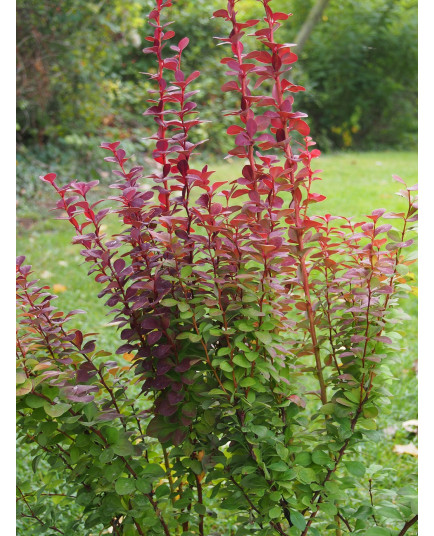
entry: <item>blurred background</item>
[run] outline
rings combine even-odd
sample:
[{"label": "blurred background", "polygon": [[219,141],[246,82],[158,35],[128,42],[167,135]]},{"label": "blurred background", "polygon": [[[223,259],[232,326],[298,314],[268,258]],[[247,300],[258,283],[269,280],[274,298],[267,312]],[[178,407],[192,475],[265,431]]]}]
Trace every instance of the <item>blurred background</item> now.
[{"label": "blurred background", "polygon": [[[149,135],[154,123],[143,116],[150,84],[141,72],[153,72],[153,56],[143,54],[144,38],[150,31],[145,21],[154,0],[61,0],[17,0],[17,67],[18,211],[26,210],[26,201],[40,190],[37,175],[53,170],[63,177],[82,179],[100,178],[108,169],[98,158],[98,142],[122,139],[127,152],[146,152],[146,142],[141,139]],[[351,151],[414,150],[416,145],[417,122],[417,0],[274,0],[275,9],[295,14],[279,30],[280,41],[300,44],[295,50],[300,57],[290,77],[294,82],[305,86],[307,91],[296,95],[297,108],[309,114],[312,133],[322,151],[328,153],[339,150]],[[212,36],[224,36],[228,30],[222,19],[211,19],[213,11],[224,6],[224,0],[177,0],[170,15],[178,38],[190,36],[190,44],[185,53],[187,68],[201,70],[201,77],[195,82],[202,119],[212,120],[196,136],[212,139],[202,150],[215,158],[223,155],[232,142],[224,132],[231,119],[222,117],[222,110],[231,107],[231,93],[220,94],[220,87],[224,81],[224,67],[220,63],[223,52]],[[261,5],[255,0],[244,0],[238,5],[243,17],[260,17]]]}]

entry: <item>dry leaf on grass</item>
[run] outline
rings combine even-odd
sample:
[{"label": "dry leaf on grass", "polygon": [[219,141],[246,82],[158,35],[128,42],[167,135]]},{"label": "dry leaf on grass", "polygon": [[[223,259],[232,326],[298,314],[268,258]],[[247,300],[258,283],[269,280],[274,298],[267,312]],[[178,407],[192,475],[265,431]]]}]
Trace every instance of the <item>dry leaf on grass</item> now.
[{"label": "dry leaf on grass", "polygon": [[61,293],[66,291],[67,289],[67,287],[66,286],[62,284],[57,283],[53,285],[53,291],[57,293]]},{"label": "dry leaf on grass", "polygon": [[412,419],[402,423],[403,428],[408,432],[416,434],[418,433],[418,420],[416,419]]},{"label": "dry leaf on grass", "polygon": [[393,449],[393,451],[397,453],[398,454],[408,454],[412,456],[418,457],[418,450],[416,446],[412,443],[405,445],[395,445]]}]

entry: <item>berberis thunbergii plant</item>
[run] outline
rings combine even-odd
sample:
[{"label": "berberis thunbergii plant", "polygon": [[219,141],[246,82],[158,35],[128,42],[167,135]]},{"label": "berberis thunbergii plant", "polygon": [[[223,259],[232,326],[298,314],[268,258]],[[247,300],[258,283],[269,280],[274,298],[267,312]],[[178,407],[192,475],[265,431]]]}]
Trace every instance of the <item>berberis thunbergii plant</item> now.
[{"label": "berberis thunbergii plant", "polygon": [[[389,402],[390,362],[400,352],[390,331],[400,319],[398,298],[405,290],[406,261],[402,252],[414,242],[406,234],[414,228],[416,204],[412,191],[400,177],[403,213],[374,210],[364,222],[327,214],[318,217],[311,207],[325,198],[313,190],[319,176],[312,161],[320,156],[305,121],[306,114],[293,109],[294,94],[305,89],[287,78],[297,57],[291,44],[276,42],[276,31],[289,15],[271,10],[271,0],[262,0],[263,20],[238,21],[235,0],[213,14],[227,21],[230,35],[218,40],[227,50],[228,80],[221,89],[236,93],[240,107],[223,113],[234,117],[228,132],[235,140],[229,155],[245,161],[241,178],[214,183],[208,166],[197,165],[197,141],[191,141],[190,131],[200,124],[192,87],[200,72],[185,73],[182,57],[189,38],[178,41],[161,15],[171,0],[158,0],[148,19],[153,31],[143,52],[156,56],[156,70],[149,76],[156,84],[146,113],[156,122],[154,157],[157,170],[143,180],[141,167],[131,167],[119,142],[101,144],[116,169],[112,207],[88,201],[88,193],[98,182],[58,184],[54,172],[42,177],[60,196],[56,207],[77,231],[73,240],[90,266],[89,275],[97,281],[121,340],[115,356],[98,346],[98,335],[83,333],[69,326],[76,313],[57,313],[48,287],[40,286],[22,256],[17,259],[18,308],[18,435],[28,445],[34,471],[40,463],[53,475],[52,485],[32,492],[18,487],[18,515],[37,526],[40,534],[191,535],[335,535],[351,533],[369,536],[404,535],[417,521],[412,491],[372,500],[371,485],[380,466],[366,467],[360,446],[376,437],[376,417]],[[105,237],[102,226],[105,216],[116,213],[123,228],[113,237]],[[257,46],[246,53],[242,42],[247,29]]]}]

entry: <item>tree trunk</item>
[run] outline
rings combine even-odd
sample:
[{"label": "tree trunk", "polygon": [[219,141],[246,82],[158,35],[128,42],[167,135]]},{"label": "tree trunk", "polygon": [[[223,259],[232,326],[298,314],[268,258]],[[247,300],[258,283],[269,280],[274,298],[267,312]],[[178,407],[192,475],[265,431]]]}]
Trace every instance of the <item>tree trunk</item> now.
[{"label": "tree trunk", "polygon": [[317,0],[311,10],[307,18],[303,24],[296,38],[295,42],[297,45],[296,51],[299,56],[303,49],[306,42],[310,36],[313,30],[316,25],[320,20],[324,11],[328,4],[330,0]]}]

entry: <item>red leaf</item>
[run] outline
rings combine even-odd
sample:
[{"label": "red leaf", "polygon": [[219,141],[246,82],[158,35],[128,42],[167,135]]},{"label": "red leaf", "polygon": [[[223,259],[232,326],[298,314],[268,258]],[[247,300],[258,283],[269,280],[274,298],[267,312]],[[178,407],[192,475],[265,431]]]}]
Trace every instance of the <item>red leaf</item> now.
[{"label": "red leaf", "polygon": [[305,121],[299,119],[298,121],[297,119],[293,125],[293,128],[298,131],[298,132],[304,136],[305,136],[309,135],[310,131],[310,127],[308,125]]},{"label": "red leaf", "polygon": [[171,38],[175,35],[175,32],[171,30],[167,32],[163,35],[162,41],[163,40],[167,40]]},{"label": "red leaf", "polygon": [[246,130],[248,135],[252,138],[255,134],[257,130],[257,125],[254,119],[248,119],[246,123]]},{"label": "red leaf", "polygon": [[241,126],[237,125],[231,125],[227,130],[227,134],[232,135],[234,135],[239,134],[239,133],[244,131],[244,130]]},{"label": "red leaf", "polygon": [[180,50],[181,51],[185,49],[189,43],[189,38],[187,37],[183,37],[185,38],[181,39],[178,45],[178,46]]},{"label": "red leaf", "polygon": [[192,81],[196,79],[200,75],[200,71],[195,71],[189,75],[186,80],[186,84],[188,84]]},{"label": "red leaf", "polygon": [[276,12],[272,14],[274,15],[273,16],[274,20],[287,20],[291,15],[292,14],[288,14],[281,12]]},{"label": "red leaf", "polygon": [[220,17],[227,18],[229,17],[228,12],[227,10],[221,9],[219,10],[218,10],[213,13],[213,17],[217,18]]},{"label": "red leaf", "polygon": [[57,175],[54,173],[49,173],[48,175],[42,176],[39,177],[41,181],[49,183],[52,185],[53,185],[56,179]]}]

